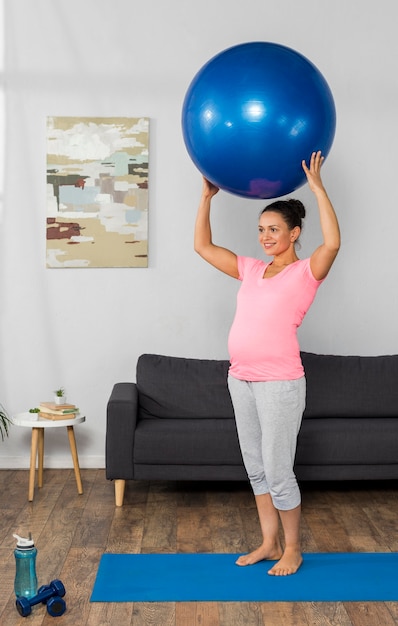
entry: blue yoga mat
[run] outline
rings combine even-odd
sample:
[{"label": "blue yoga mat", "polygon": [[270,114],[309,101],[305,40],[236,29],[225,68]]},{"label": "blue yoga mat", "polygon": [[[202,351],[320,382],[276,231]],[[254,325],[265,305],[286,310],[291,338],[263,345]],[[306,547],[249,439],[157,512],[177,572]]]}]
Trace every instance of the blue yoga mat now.
[{"label": "blue yoga mat", "polygon": [[301,567],[296,574],[284,577],[271,576],[266,573],[274,563],[270,561],[263,561],[251,566],[241,567],[234,564],[239,554],[107,554],[102,555],[91,598],[92,602],[133,602],[147,601],[160,602],[219,601],[223,602],[234,601],[328,601],[398,601],[398,553],[306,553]]}]

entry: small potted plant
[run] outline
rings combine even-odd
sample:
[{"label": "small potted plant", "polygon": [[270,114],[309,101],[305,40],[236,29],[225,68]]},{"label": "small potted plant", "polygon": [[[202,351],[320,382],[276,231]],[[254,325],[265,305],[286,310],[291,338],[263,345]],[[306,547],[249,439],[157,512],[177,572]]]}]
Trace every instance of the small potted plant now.
[{"label": "small potted plant", "polygon": [[8,436],[9,428],[11,421],[8,416],[3,406],[0,403],[0,435],[3,442],[6,435],[7,436]]},{"label": "small potted plant", "polygon": [[66,398],[65,389],[61,387],[61,388],[55,390],[54,393],[55,394],[54,397],[55,403],[61,405],[66,403]]}]

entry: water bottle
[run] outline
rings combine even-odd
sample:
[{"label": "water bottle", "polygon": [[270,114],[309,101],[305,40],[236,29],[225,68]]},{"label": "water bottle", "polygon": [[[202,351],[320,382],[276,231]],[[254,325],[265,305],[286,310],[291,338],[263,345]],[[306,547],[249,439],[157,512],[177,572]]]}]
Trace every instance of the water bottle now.
[{"label": "water bottle", "polygon": [[29,599],[33,597],[37,594],[36,556],[37,554],[37,550],[32,539],[31,533],[30,532],[28,540],[13,533],[13,537],[17,539],[17,545],[14,551],[14,554],[16,562],[16,572],[14,586],[15,593],[17,597],[23,597]]}]

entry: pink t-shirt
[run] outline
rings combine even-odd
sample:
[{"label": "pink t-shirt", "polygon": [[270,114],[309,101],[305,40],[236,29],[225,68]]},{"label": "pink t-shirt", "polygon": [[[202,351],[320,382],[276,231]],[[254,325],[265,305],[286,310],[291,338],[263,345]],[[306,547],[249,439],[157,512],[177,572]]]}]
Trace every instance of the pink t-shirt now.
[{"label": "pink t-shirt", "polygon": [[278,274],[270,278],[263,278],[268,263],[250,257],[238,257],[239,278],[242,282],[238,293],[236,314],[230,331],[228,345],[230,357],[230,374],[235,378],[250,381],[292,380],[302,377],[304,373],[297,336],[297,330],[314,299],[318,288],[322,282],[315,279],[310,269],[310,259],[299,260],[289,265]]}]

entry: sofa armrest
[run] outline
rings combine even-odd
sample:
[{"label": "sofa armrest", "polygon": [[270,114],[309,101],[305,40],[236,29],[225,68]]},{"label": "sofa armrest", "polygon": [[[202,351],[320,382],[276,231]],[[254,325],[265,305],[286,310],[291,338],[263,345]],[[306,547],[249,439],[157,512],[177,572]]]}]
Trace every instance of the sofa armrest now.
[{"label": "sofa armrest", "polygon": [[106,478],[111,480],[116,479],[134,479],[133,449],[135,432],[137,420],[138,398],[137,387],[135,383],[115,383],[107,405],[106,448]]}]

